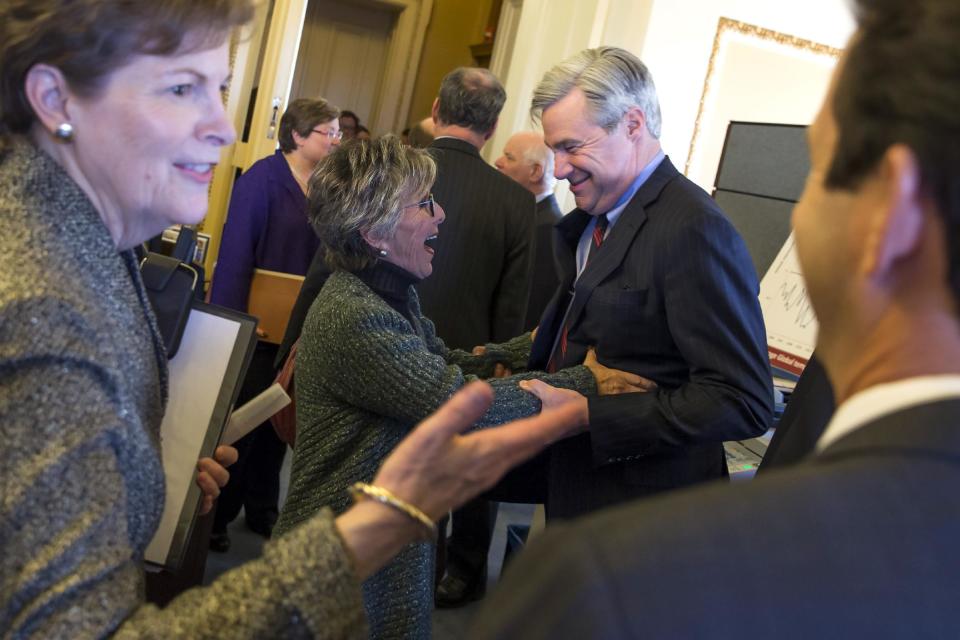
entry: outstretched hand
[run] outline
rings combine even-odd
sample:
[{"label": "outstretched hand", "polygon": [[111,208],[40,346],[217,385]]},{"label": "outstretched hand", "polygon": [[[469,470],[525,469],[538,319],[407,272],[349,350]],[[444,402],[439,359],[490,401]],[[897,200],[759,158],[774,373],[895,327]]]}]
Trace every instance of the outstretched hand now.
[{"label": "outstretched hand", "polygon": [[613,395],[622,393],[641,392],[648,392],[658,387],[654,381],[632,373],[607,367],[599,363],[594,348],[589,348],[583,364],[592,372],[595,378],[599,395]]},{"label": "outstretched hand", "polygon": [[[464,387],[434,413],[419,424],[394,450],[383,463],[374,480],[375,484],[419,509],[435,521],[496,483],[505,472],[577,427],[577,417],[573,407],[542,411],[539,415],[500,426],[463,434],[486,412],[493,400],[493,391],[486,382],[476,381]],[[363,580],[385,564],[406,545],[423,533],[417,522],[393,507],[371,500],[361,500],[337,518],[337,527],[358,578]]]},{"label": "outstretched hand", "polygon": [[433,519],[439,518],[496,483],[509,469],[536,454],[550,443],[564,437],[579,426],[576,407],[568,406],[545,410],[536,416],[511,422],[501,426],[463,434],[486,412],[493,400],[493,391],[487,383],[477,381],[467,385],[411,432],[386,459],[373,482],[387,489],[418,507]]}]

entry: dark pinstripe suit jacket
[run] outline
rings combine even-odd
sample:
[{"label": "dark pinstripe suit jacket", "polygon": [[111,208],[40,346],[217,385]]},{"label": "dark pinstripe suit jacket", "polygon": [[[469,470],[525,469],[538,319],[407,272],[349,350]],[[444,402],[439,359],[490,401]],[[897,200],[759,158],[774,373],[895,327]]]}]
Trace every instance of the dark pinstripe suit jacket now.
[{"label": "dark pinstripe suit jacket", "polygon": [[[659,388],[651,393],[593,397],[589,399],[590,432],[554,445],[550,453],[548,517],[570,517],[622,500],[727,475],[722,442],[753,437],[764,433],[772,419],[773,401],[765,332],[757,297],[758,283],[750,257],[740,236],[707,193],[682,176],[666,158],[635,195],[577,283],[567,322],[570,328],[565,367],[582,362],[588,347],[595,346],[600,363],[654,380]],[[545,367],[574,282],[576,245],[591,217],[577,209],[557,224],[557,256],[562,285],[544,313],[529,363],[531,370]]]},{"label": "dark pinstripe suit jacket", "polygon": [[429,148],[437,163],[438,173],[433,189],[434,199],[444,207],[447,218],[440,228],[432,274],[416,286],[424,315],[434,322],[438,334],[449,347],[469,349],[480,344],[504,341],[521,333],[530,289],[534,233],[534,197],[530,192],[486,163],[472,144],[454,138],[439,138]]},{"label": "dark pinstripe suit jacket", "polygon": [[532,274],[532,284],[524,326],[524,330],[530,330],[537,326],[544,310],[557,289],[559,278],[555,260],[554,241],[554,227],[563,217],[554,195],[551,194],[536,204],[535,250]]},{"label": "dark pinstripe suit jacket", "polygon": [[505,580],[476,619],[474,638],[707,638],[714,640],[750,638],[960,638],[957,598],[960,593],[960,517],[960,400],[948,400],[900,410],[859,428],[805,461],[732,486],[717,485],[614,508],[576,523],[549,528],[507,569]]}]

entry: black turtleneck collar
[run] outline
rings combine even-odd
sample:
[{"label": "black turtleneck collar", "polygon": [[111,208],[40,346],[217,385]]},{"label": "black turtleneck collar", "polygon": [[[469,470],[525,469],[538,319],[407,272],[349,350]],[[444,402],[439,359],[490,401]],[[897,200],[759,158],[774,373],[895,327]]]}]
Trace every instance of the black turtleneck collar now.
[{"label": "black turtleneck collar", "polygon": [[412,315],[410,309],[410,286],[416,284],[421,280],[402,268],[384,260],[378,260],[374,265],[356,272],[356,276],[387,302],[390,306],[412,322]]}]

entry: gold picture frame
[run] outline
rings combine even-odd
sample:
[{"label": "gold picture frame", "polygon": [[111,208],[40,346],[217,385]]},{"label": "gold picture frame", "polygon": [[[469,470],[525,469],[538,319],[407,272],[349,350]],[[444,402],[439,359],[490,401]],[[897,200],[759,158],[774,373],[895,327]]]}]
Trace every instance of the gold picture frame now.
[{"label": "gold picture frame", "polygon": [[810,124],[827,88],[832,71],[841,52],[837,48],[724,17],[720,17],[707,70],[685,168],[685,175],[709,191],[713,186],[729,121],[765,122],[791,124]]}]

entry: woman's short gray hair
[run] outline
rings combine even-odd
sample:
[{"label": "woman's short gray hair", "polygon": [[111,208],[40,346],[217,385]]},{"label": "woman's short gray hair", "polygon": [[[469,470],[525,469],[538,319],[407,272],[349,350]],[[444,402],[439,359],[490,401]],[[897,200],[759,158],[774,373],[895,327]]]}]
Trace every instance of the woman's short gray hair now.
[{"label": "woman's short gray hair", "polygon": [[658,140],[661,133],[661,113],[655,85],[651,74],[641,60],[628,51],[615,47],[600,47],[585,50],[557,65],[547,72],[535,90],[531,106],[531,115],[536,119],[540,118],[543,111],[566,96],[575,88],[579,88],[584,94],[595,123],[608,131],[612,131],[631,107],[637,107],[643,112],[649,133]]},{"label": "woman's short gray hair", "polygon": [[394,233],[402,215],[402,207],[412,203],[412,199],[428,192],[436,178],[436,164],[426,151],[406,146],[395,135],[387,135],[375,140],[355,139],[343,144],[320,162],[311,177],[308,190],[308,216],[318,235],[326,264],[332,269],[357,271],[373,264],[377,258],[376,253],[363,237],[363,232],[376,239],[390,238]]}]

